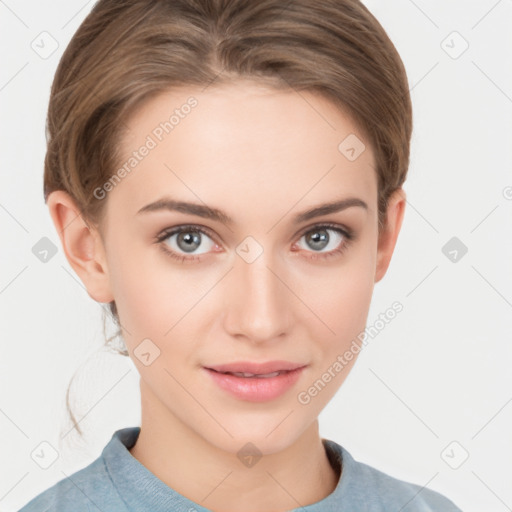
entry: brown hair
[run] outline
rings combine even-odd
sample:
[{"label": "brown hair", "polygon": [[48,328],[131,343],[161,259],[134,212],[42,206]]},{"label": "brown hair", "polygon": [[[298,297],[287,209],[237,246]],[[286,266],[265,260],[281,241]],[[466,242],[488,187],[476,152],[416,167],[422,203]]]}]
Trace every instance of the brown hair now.
[{"label": "brown hair", "polygon": [[[119,146],[127,118],[144,102],[161,92],[180,86],[199,86],[234,81],[238,78],[250,78],[275,87],[317,92],[351,116],[369,140],[375,155],[378,189],[379,230],[383,227],[389,196],[405,182],[409,161],[409,149],[412,126],[412,109],[406,73],[398,52],[377,20],[359,0],[212,0],[99,0],[74,34],[59,63],[52,86],[47,117],[47,152],[44,165],[44,198],[55,190],[64,190],[75,200],[84,220],[99,227],[106,200],[97,199],[93,191],[109,180],[120,161]],[[109,304],[114,321],[120,325],[115,302]]]}]

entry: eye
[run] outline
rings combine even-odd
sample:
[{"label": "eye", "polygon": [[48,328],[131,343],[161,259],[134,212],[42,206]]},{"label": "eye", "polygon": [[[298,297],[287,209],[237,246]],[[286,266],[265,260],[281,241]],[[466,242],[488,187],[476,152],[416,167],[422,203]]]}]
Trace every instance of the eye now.
[{"label": "eye", "polygon": [[[189,225],[186,225],[166,230],[156,238],[156,242],[160,243],[164,251],[177,260],[183,261],[194,260],[196,256],[210,252],[217,245],[212,239],[205,229],[197,226]],[[197,251],[198,248],[203,250]]]},{"label": "eye", "polygon": [[311,259],[326,258],[341,254],[348,246],[355,236],[350,231],[331,224],[321,224],[309,229],[301,235],[300,240],[305,239],[305,250],[314,253],[310,256],[305,256]]},{"label": "eye", "polygon": [[[193,225],[183,225],[165,230],[154,239],[169,256],[183,263],[201,259],[201,255],[206,254],[219,247],[208,230],[202,227]],[[321,224],[304,231],[299,240],[305,239],[306,247],[299,247],[312,254],[304,257],[310,259],[323,259],[339,255],[344,252],[355,236],[351,231],[332,224]],[[299,241],[295,245],[300,245]]]}]

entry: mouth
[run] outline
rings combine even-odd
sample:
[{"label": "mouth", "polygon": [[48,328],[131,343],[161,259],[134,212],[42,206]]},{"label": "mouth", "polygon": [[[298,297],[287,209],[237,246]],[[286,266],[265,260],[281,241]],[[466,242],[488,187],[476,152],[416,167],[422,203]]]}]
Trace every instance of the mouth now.
[{"label": "mouth", "polygon": [[[239,371],[241,364],[231,365],[232,368],[220,367],[203,367],[212,380],[220,389],[241,400],[253,402],[262,402],[272,400],[282,395],[293,387],[301,376],[303,371],[308,365],[302,365],[286,363],[287,368],[276,369],[276,362],[259,365],[259,368],[267,367],[262,370],[255,369],[256,364],[244,364],[242,369],[247,370],[249,365],[252,371]],[[273,366],[272,371],[268,371],[269,366]],[[277,362],[277,365],[283,366],[282,362]],[[238,367],[233,369],[234,365]]]},{"label": "mouth", "polygon": [[214,371],[217,373],[236,376],[236,377],[251,378],[269,378],[276,377],[285,373],[289,373],[294,370],[285,370],[264,374],[255,374],[244,372],[220,372],[210,368],[206,368],[209,370]]},{"label": "mouth", "polygon": [[241,377],[260,377],[264,378],[269,377],[274,377],[278,374],[289,372],[305,366],[307,366],[303,363],[296,363],[288,361],[278,360],[261,363],[259,363],[248,361],[243,361],[206,367],[207,369],[215,371],[219,373],[226,373],[235,375]]}]

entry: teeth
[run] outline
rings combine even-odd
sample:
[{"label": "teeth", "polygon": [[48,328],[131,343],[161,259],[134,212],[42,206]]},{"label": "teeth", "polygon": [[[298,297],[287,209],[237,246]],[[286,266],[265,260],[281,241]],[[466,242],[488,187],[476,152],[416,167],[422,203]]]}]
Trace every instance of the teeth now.
[{"label": "teeth", "polygon": [[267,374],[254,374],[243,372],[226,372],[229,374],[234,375],[238,377],[250,377],[265,378],[269,378],[277,376],[283,373],[279,371],[271,373]]}]

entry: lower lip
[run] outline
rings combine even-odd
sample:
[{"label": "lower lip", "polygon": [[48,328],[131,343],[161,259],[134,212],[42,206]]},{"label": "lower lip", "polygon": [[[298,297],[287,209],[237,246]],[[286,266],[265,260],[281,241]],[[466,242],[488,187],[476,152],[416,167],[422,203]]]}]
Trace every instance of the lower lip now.
[{"label": "lower lip", "polygon": [[207,368],[204,368],[219,387],[240,399],[253,402],[262,402],[274,399],[282,395],[294,385],[300,377],[305,366],[276,376],[267,378],[249,377],[239,377],[214,371]]}]

